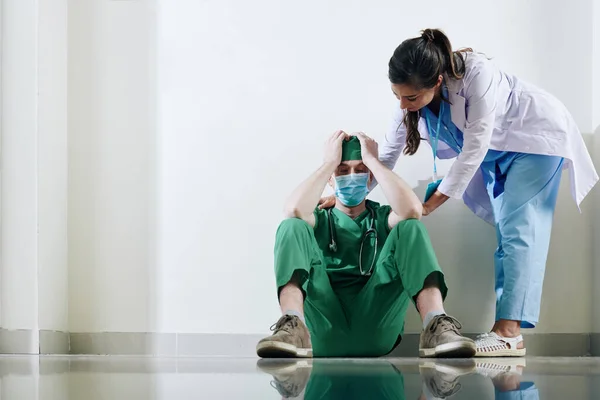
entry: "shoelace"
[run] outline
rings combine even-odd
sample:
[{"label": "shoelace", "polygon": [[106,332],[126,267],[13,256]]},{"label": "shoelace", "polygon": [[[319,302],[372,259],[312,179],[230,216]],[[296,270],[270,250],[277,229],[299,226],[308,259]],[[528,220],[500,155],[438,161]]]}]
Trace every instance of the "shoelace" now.
[{"label": "shoelace", "polygon": [[459,321],[454,318],[450,316],[444,315],[436,317],[430,327],[430,332],[435,332],[439,325],[441,329],[440,333],[448,331],[453,331],[458,334],[462,326]]},{"label": "shoelace", "polygon": [[278,322],[270,327],[270,329],[275,334],[280,331],[284,331],[292,334],[292,330],[298,326],[298,317],[289,315],[285,315],[280,318]]},{"label": "shoelace", "polygon": [[443,381],[443,382],[439,387],[435,380],[432,384],[432,391],[435,397],[442,398],[450,397],[457,393],[462,389],[462,385],[457,382],[456,384],[452,382]]},{"label": "shoelace", "polygon": [[296,397],[302,392],[298,389],[301,387],[297,384],[291,383],[283,383],[275,379],[270,382],[270,386],[277,390],[280,395],[285,398]]}]

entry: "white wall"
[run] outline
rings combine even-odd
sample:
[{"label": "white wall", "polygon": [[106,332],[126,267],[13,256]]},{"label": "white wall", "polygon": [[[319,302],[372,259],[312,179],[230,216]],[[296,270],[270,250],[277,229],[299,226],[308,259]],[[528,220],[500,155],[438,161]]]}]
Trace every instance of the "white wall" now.
[{"label": "white wall", "polygon": [[38,157],[38,266],[39,328],[44,330],[68,331],[68,278],[67,237],[67,0],[38,0]]},{"label": "white wall", "polygon": [[[66,234],[67,172],[66,116],[67,112],[66,84],[67,64],[66,0],[2,0],[2,241],[1,272],[2,328],[12,330],[67,330],[67,238]],[[37,335],[33,335],[31,351],[37,351]]]},{"label": "white wall", "polygon": [[[600,77],[597,72],[593,74],[593,111],[594,109],[593,124],[595,126],[594,145],[595,166],[600,169]],[[594,322],[593,331],[600,334],[600,290],[596,289],[600,287],[600,246],[596,245],[594,248],[593,283],[594,287],[593,294],[593,320]],[[593,62],[593,71],[600,71],[600,3],[596,1],[593,4],[593,18],[594,32],[593,53],[594,57]],[[600,189],[595,187],[595,217],[593,239],[595,244],[600,243],[600,206]]]},{"label": "white wall", "polygon": [[69,0],[68,26],[69,30],[69,114],[68,118],[69,140],[69,329],[74,332],[121,331],[151,331],[153,294],[150,285],[154,250],[153,239],[154,167],[154,129],[156,117],[153,112],[155,102],[152,47],[155,43],[153,1],[130,2],[95,0]]},{"label": "white wall", "polygon": [[[377,8],[362,2],[324,2],[235,1],[153,0],[134,2],[68,0],[69,236],[69,329],[74,332],[129,331],[265,333],[278,315],[273,273],[273,240],[284,198],[295,185],[320,164],[323,139],[335,129],[363,130],[381,140],[395,104],[387,79],[387,61],[399,42],[426,27],[441,27],[451,36],[455,47],[472,46],[494,58],[502,67],[556,94],[569,107],[584,132],[592,132],[591,45],[590,0],[569,4],[511,0],[498,7],[497,2],[468,0],[441,4],[424,15],[419,4],[380,3]],[[452,289],[447,305],[471,333],[489,328],[492,320],[494,231],[469,213],[461,203],[451,202],[426,220]],[[570,181],[565,177],[554,231],[539,332],[586,332],[590,330],[592,231],[589,213],[579,216],[568,194]],[[432,162],[426,145],[416,157],[401,159],[396,169],[422,195]],[[419,329],[416,313],[409,315],[408,332]],[[577,59],[582,71],[573,75],[572,60]],[[564,75],[570,77],[572,84],[562,85]],[[567,305],[561,300],[568,295],[573,300]],[[465,24],[464,10],[472,16]]]},{"label": "white wall", "polygon": [[[594,245],[593,249],[592,280],[593,289],[592,291],[593,315],[592,319],[593,323],[593,332],[600,333],[600,290],[597,289],[600,287],[600,246],[597,245],[600,243],[600,206],[600,187],[595,187],[592,200],[593,204],[590,208],[594,208],[593,221],[593,228],[592,237]],[[599,124],[594,136],[594,162],[597,168],[600,168],[600,126]],[[598,20],[600,24],[600,18]]]},{"label": "white wall", "polygon": [[596,1],[592,1],[592,8],[593,42],[592,48],[593,62],[593,66],[592,71],[594,71],[592,80],[593,108],[592,124],[594,128],[600,127],[600,77],[597,72],[600,68],[600,3]]},{"label": "white wall", "polygon": [[[591,24],[582,22],[590,13],[591,1],[548,8],[546,2],[506,2],[499,8],[495,2],[467,1],[441,4],[424,15],[421,6],[388,2],[376,8],[363,2],[326,3],[311,1],[300,4],[271,1],[253,2],[205,2],[181,1],[159,1],[158,97],[159,173],[160,250],[158,284],[160,329],[165,331],[250,333],[264,332],[277,317],[272,261],[273,240],[284,198],[298,182],[320,165],[322,140],[335,129],[362,130],[380,139],[387,128],[394,103],[386,76],[388,58],[398,43],[428,26],[445,28],[457,47],[469,45],[495,58],[504,68],[557,94],[572,111],[583,130],[590,132]],[[468,213],[461,204],[448,204],[427,222],[453,288],[448,308],[464,321],[466,331],[488,330],[492,321],[492,255],[495,244],[494,231]],[[561,194],[556,226],[565,230],[554,234],[540,332],[585,332],[590,330],[591,288],[589,281],[591,260],[591,228],[588,215],[578,216],[568,197],[568,179]],[[400,162],[396,170],[413,185],[428,178],[431,164],[425,145],[419,156]],[[578,292],[568,308],[563,304],[563,294]],[[410,332],[420,329],[414,313],[407,328]],[[560,76],[573,77],[572,85],[560,84]],[[581,73],[573,74],[572,59],[582,66]],[[582,232],[583,240],[572,240],[572,231]],[[469,9],[470,17],[466,24],[464,9]]]},{"label": "white wall", "polygon": [[2,179],[1,226],[2,230],[1,247],[1,284],[0,295],[2,311],[2,320],[1,327],[7,329],[37,329],[37,239],[36,235],[37,223],[37,102],[35,95],[37,88],[36,60],[37,48],[36,0],[3,0],[2,5]]}]

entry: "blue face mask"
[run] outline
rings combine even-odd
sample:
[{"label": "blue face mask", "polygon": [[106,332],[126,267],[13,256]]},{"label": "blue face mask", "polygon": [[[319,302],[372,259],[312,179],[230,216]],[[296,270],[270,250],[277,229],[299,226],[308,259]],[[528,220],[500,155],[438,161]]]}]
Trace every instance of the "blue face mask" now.
[{"label": "blue face mask", "polygon": [[357,174],[351,174],[335,177],[336,184],[335,187],[335,195],[346,207],[354,207],[360,204],[366,197],[368,193],[368,183],[369,173],[359,173]]}]

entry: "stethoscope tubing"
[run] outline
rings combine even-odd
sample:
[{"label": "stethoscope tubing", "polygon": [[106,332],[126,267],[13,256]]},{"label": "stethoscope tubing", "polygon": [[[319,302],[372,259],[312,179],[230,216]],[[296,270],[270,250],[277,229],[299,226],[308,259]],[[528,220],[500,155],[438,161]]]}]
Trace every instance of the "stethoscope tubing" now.
[{"label": "stethoscope tubing", "polygon": [[[377,232],[374,228],[375,216],[375,212],[369,206],[365,207],[369,210],[371,216],[371,220],[369,228],[363,235],[361,240],[361,244],[359,252],[359,269],[362,276],[370,276],[372,273],[378,251],[378,237]],[[365,240],[372,232],[375,236],[375,241],[374,252],[370,267],[368,271],[364,273],[362,266],[362,256]],[[331,208],[329,208],[328,211],[329,220],[330,236],[330,240],[329,249],[333,252],[337,252],[338,247],[337,246],[333,224]]]}]

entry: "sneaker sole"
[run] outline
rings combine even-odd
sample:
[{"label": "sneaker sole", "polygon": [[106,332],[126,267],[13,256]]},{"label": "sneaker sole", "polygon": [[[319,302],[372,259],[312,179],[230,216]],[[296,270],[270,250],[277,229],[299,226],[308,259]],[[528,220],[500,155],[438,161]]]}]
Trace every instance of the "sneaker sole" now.
[{"label": "sneaker sole", "polygon": [[286,343],[274,341],[266,341],[258,344],[256,349],[258,357],[265,358],[312,358],[312,349],[298,348],[296,346]]},{"label": "sneaker sole", "polygon": [[448,343],[440,345],[430,349],[420,348],[419,353],[420,357],[427,358],[469,358],[474,357],[477,351],[475,343],[459,342],[455,342],[453,343]]},{"label": "sneaker sole", "polygon": [[257,368],[262,372],[272,374],[292,374],[303,368],[312,368],[312,359],[298,359],[294,360],[286,359],[266,359],[265,358],[257,360]]},{"label": "sneaker sole", "polygon": [[458,377],[471,374],[476,372],[478,363],[477,364],[473,358],[469,358],[461,360],[456,360],[444,362],[445,361],[421,361],[419,365],[419,369],[433,369],[439,372],[452,375]]}]

